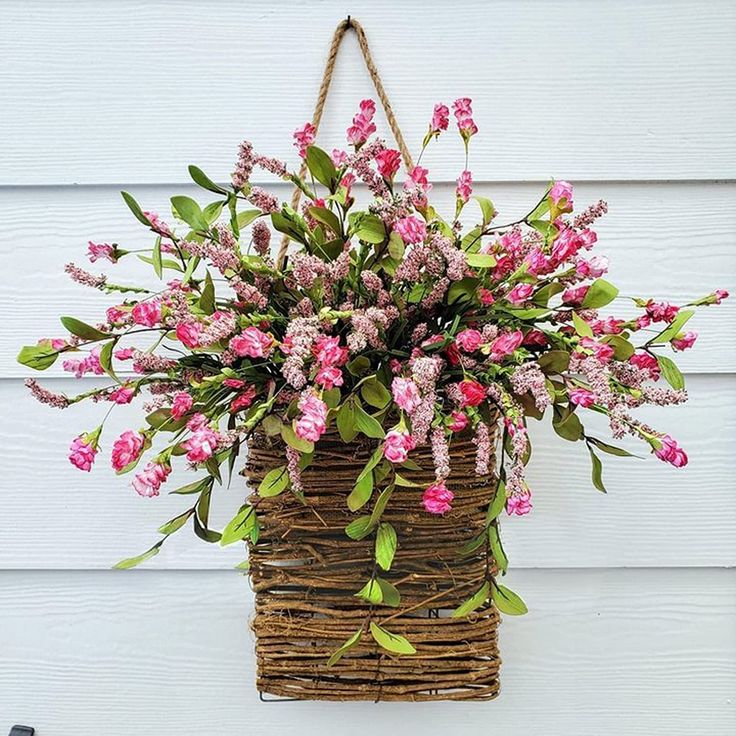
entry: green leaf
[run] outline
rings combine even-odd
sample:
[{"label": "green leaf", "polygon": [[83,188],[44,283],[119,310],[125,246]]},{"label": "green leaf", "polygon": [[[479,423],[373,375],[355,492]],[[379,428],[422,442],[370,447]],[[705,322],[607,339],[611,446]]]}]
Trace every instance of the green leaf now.
[{"label": "green leaf", "polygon": [[328,209],[323,207],[310,207],[308,210],[309,214],[317,221],[327,226],[334,234],[339,236],[342,231],[339,219],[335,213]]},{"label": "green leaf", "polygon": [[375,623],[371,621],[370,629],[373,639],[383,648],[393,653],[400,654],[415,654],[416,650],[409,641],[402,636],[394,634]]},{"label": "green leaf", "polygon": [[508,588],[495,582],[492,589],[492,597],[495,604],[500,612],[510,615],[522,615],[528,612],[528,608],[520,597]]},{"label": "green leaf", "polygon": [[248,210],[245,210],[237,214],[237,224],[239,228],[244,228],[259,217],[262,214],[260,210],[256,209],[252,209]]},{"label": "green leaf", "polygon": [[246,504],[240,508],[238,512],[228,524],[223,531],[220,540],[221,546],[225,546],[238,541],[242,540],[251,533],[256,524],[256,515],[253,507]]},{"label": "green leaf", "polygon": [[402,260],[405,250],[405,245],[400,235],[394,231],[392,231],[389,238],[388,248],[388,252],[391,258],[398,262]]},{"label": "green leaf", "polygon": [[607,493],[606,489],[603,483],[602,476],[602,462],[595,453],[590,445],[588,445],[588,450],[590,454],[592,469],[592,481],[595,488],[603,493]]},{"label": "green leaf", "polygon": [[506,504],[506,491],[504,482],[499,480],[494,498],[490,502],[486,516],[486,522],[487,524],[497,518],[504,509]]},{"label": "green leaf", "polygon": [[225,203],[224,201],[215,201],[205,206],[203,213],[208,224],[210,226],[217,221],[221,214]]},{"label": "green leaf", "polygon": [[338,410],[336,420],[337,429],[343,442],[350,443],[357,435],[358,431],[355,419],[355,406],[353,400],[347,400]]},{"label": "green leaf", "polygon": [[163,271],[161,248],[162,238],[158,235],[152,253],[151,262],[153,266],[155,274],[160,278],[162,277]]},{"label": "green leaf", "polygon": [[401,596],[397,588],[387,580],[380,578],[376,578],[382,594],[382,601],[383,605],[394,607],[400,606]]},{"label": "green leaf", "polygon": [[358,644],[362,636],[363,631],[362,628],[357,631],[336,650],[331,655],[327,662],[327,667],[332,667],[349,651]]},{"label": "green leaf", "polygon": [[385,386],[374,376],[366,380],[361,387],[361,396],[370,405],[379,409],[383,409],[388,404],[391,399],[391,394]]},{"label": "green leaf", "polygon": [[267,414],[261,422],[261,426],[266,434],[270,437],[275,437],[281,434],[281,429],[285,424],[274,414]]},{"label": "green leaf", "polygon": [[582,307],[588,309],[597,309],[607,305],[615,299],[619,292],[618,288],[606,280],[599,278],[594,281],[590,286],[582,303]]},{"label": "green leaf", "polygon": [[379,604],[383,602],[383,594],[380,586],[376,580],[370,580],[355,596],[367,601],[372,604]]},{"label": "green leaf", "polygon": [[355,231],[355,237],[364,242],[376,245],[386,240],[386,228],[379,216],[364,213],[357,222],[357,227]]},{"label": "green leaf", "polygon": [[263,497],[271,497],[276,496],[283,492],[289,484],[289,474],[288,476],[286,465],[282,465],[269,471],[258,486],[258,494]]},{"label": "green leaf", "polygon": [[407,479],[402,476],[398,473],[395,473],[394,481],[397,486],[406,487],[423,487],[425,484],[415,482]]},{"label": "green leaf", "polygon": [[611,445],[591,436],[586,437],[586,439],[602,451],[615,456],[624,457],[636,457],[636,456],[624,449]]},{"label": "green leaf", "polygon": [[561,350],[552,350],[542,355],[536,360],[540,367],[545,373],[554,374],[559,374],[564,372],[568,369],[570,360],[570,355],[567,351]]},{"label": "green leaf", "polygon": [[151,226],[150,220],[146,217],[135,199],[128,193],[121,190],[121,194],[126,204],[139,222],[149,227]]},{"label": "green leaf", "polygon": [[281,430],[281,436],[285,443],[291,447],[303,453],[310,454],[314,451],[314,444],[311,442],[297,436],[292,425],[284,425]]},{"label": "green leaf", "polygon": [[325,186],[333,193],[337,182],[337,171],[333,162],[329,155],[323,150],[316,146],[307,146],[305,160],[309,170],[316,180]]},{"label": "green leaf", "polygon": [[215,292],[214,283],[208,270],[205,277],[205,282],[199,301],[199,307],[205,314],[210,315],[214,313],[216,308],[215,299]]},{"label": "green leaf", "polygon": [[479,196],[475,196],[474,198],[478,203],[482,212],[483,224],[484,227],[490,223],[496,213],[495,208],[491,200],[487,198]]},{"label": "green leaf", "polygon": [[187,495],[188,494],[199,493],[207,487],[212,485],[212,478],[208,476],[169,492],[171,494]]},{"label": "green leaf", "polygon": [[209,226],[207,220],[198,203],[191,198],[183,195],[171,197],[171,203],[177,217],[187,223],[193,230],[206,231]]},{"label": "green leaf", "polygon": [[611,346],[614,351],[614,359],[622,361],[626,361],[634,354],[635,350],[634,346],[626,339],[619,335],[609,335],[604,337],[603,337],[601,341]]},{"label": "green leaf", "polygon": [[58,351],[54,350],[50,344],[42,345],[23,346],[17,356],[17,362],[33,369],[41,371],[46,369],[55,363],[59,355]]},{"label": "green leaf", "polygon": [[459,281],[453,283],[450,287],[447,294],[447,304],[454,304],[471,300],[475,295],[480,281],[475,278],[467,277]]},{"label": "green leaf", "polygon": [[355,519],[348,524],[345,529],[347,536],[354,540],[360,540],[368,536],[372,532],[374,525],[370,516],[364,515]]},{"label": "green leaf", "polygon": [[390,524],[385,522],[380,524],[377,532],[375,546],[375,559],[379,566],[384,570],[390,570],[397,547],[397,535],[394,527]]},{"label": "green leaf", "polygon": [[322,399],[330,409],[336,409],[339,405],[340,401],[342,397],[340,389],[336,387],[328,390],[323,391]]},{"label": "green leaf", "polygon": [[201,187],[209,191],[220,194],[226,194],[227,190],[214,183],[201,169],[194,165],[190,165],[188,168],[189,173],[193,181]]},{"label": "green leaf", "polygon": [[489,254],[475,253],[468,253],[466,256],[468,266],[475,268],[491,268],[496,266],[497,264],[495,257]]},{"label": "green leaf", "polygon": [[157,555],[164,540],[159,540],[155,545],[145,552],[137,556],[125,559],[114,565],[114,569],[130,569],[148,560]]},{"label": "green leaf", "polygon": [[662,375],[672,388],[676,390],[681,390],[685,388],[685,380],[683,375],[673,360],[665,356],[657,355],[656,358],[660,368]]},{"label": "green leaf", "polygon": [[117,340],[112,340],[105,343],[100,351],[99,358],[100,364],[103,369],[109,376],[115,380],[118,380],[113,368],[112,364],[113,350]]},{"label": "green leaf", "polygon": [[356,403],[354,411],[355,425],[358,430],[370,438],[377,439],[383,439],[385,435],[385,431],[379,422],[372,416],[365,411],[360,404]]},{"label": "green leaf", "polygon": [[488,528],[488,535],[490,550],[498,568],[504,574],[508,568],[508,559],[505,553],[500,537],[499,531],[497,525],[493,525]]},{"label": "green leaf", "polygon": [[188,284],[194,272],[199,264],[201,260],[199,256],[193,256],[188,259],[187,265],[182,278],[182,282],[184,285]]},{"label": "green leaf", "polygon": [[670,325],[659,334],[649,341],[649,343],[665,343],[676,337],[684,326],[695,313],[695,310],[680,310]]},{"label": "green leaf", "polygon": [[582,337],[586,337],[593,338],[594,334],[592,329],[590,325],[584,320],[575,312],[572,312],[572,318],[574,327],[578,335]]},{"label": "green leaf", "polygon": [[384,489],[380,494],[377,500],[371,515],[371,519],[374,525],[379,521],[394,490],[395,486],[391,484]]},{"label": "green leaf", "polygon": [[70,333],[79,337],[85,340],[100,340],[110,336],[106,333],[73,317],[67,316],[62,316],[60,320],[62,324]]},{"label": "green leaf", "polygon": [[346,366],[347,369],[352,375],[357,376],[361,375],[367,372],[371,368],[370,360],[365,356],[360,355],[350,361]]},{"label": "green leaf", "polygon": [[182,527],[188,520],[194,512],[194,508],[190,508],[183,513],[165,523],[158,529],[159,533],[167,535],[174,533]]},{"label": "green leaf", "polygon": [[553,428],[559,436],[569,441],[578,441],[584,436],[583,427],[580,420],[574,412],[572,412],[557,422],[556,416],[553,420]]},{"label": "green leaf", "polygon": [[453,618],[460,618],[465,617],[485,604],[489,596],[490,584],[487,580],[476,593],[454,610],[451,614]]},{"label": "green leaf", "polygon": [[347,499],[348,508],[352,511],[356,511],[361,508],[369,501],[373,491],[373,475],[371,471],[360,475]]}]

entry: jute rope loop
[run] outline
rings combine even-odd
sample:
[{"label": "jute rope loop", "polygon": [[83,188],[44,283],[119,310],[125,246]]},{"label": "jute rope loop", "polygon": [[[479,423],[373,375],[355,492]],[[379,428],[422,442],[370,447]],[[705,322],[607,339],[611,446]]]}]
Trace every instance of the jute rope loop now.
[{"label": "jute rope loop", "polygon": [[[389,125],[407,170],[413,169],[413,161],[389,101],[370,51],[365,32],[361,24],[356,20],[349,17],[341,21],[336,28],[332,38],[312,120],[315,130],[318,131],[322,117],[335,66],[340,45],[347,31],[352,29],[356,35],[363,58]],[[284,267],[290,239],[285,235],[282,239],[276,262],[279,269]],[[291,208],[297,211],[302,193],[300,189],[296,188],[292,197]],[[299,174],[303,179],[307,172],[306,162],[302,162]]]}]

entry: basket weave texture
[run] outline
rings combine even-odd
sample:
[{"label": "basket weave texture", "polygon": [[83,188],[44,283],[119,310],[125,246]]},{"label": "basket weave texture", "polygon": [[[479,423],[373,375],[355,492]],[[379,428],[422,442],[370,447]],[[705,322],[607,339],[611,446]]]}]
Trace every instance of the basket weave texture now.
[{"label": "basket weave texture", "polygon": [[[346,537],[345,526],[357,516],[346,507],[346,496],[377,444],[367,441],[344,444],[336,433],[326,433],[316,447],[314,461],[303,473],[305,505],[288,492],[272,498],[256,497],[261,534],[250,550],[250,574],[255,596],[255,614],[252,625],[256,639],[258,691],[293,699],[403,701],[491,699],[499,693],[498,613],[491,603],[463,618],[450,618],[451,611],[471,596],[493,572],[492,559],[484,546],[464,557],[458,551],[484,530],[487,506],[496,489],[495,475],[479,478],[475,473],[475,447],[470,437],[461,436],[451,443],[452,472],[446,484],[455,494],[452,511],[443,516],[431,516],[420,506],[423,488],[435,481],[430,447],[420,447],[411,455],[423,469],[401,473],[422,487],[397,487],[381,519],[395,526],[399,543],[391,570],[379,573],[401,591],[400,607],[373,606],[354,595],[369,580],[374,569],[374,535],[357,542]],[[261,436],[251,438],[245,475],[254,489],[271,468],[284,463],[284,445]],[[414,655],[395,656],[377,646],[366,629],[369,620],[407,638],[418,652]],[[326,664],[331,654],[362,627],[366,628],[360,642],[331,667]],[[369,513],[376,495],[369,506],[358,513]]]}]

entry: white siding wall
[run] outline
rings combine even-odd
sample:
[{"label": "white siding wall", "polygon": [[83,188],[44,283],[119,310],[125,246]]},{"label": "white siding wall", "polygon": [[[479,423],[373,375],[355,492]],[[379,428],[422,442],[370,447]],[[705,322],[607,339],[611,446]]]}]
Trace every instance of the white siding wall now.
[{"label": "white siding wall", "polygon": [[[680,473],[653,461],[607,462],[607,498],[590,489],[586,455],[543,428],[537,431],[532,473],[536,490],[534,515],[505,523],[514,587],[524,594],[532,612],[503,624],[503,695],[492,703],[420,705],[260,704],[254,692],[247,581],[229,570],[242,556],[236,549],[220,550],[186,537],[174,538],[145,572],[112,573],[109,564],[148,545],[158,522],[177,513],[176,498],[143,501],[105,470],[87,477],[73,470],[63,459],[70,438],[96,421],[94,405],[55,415],[27,398],[21,382],[28,373],[13,361],[19,344],[58,332],[59,312],[91,318],[104,299],[70,285],[60,271],[65,261],[79,259],[88,238],[124,242],[141,235],[116,193],[127,187],[148,207],[164,211],[169,194],[190,192],[185,165],[197,162],[214,178],[226,179],[238,141],[247,135],[263,150],[292,159],[290,132],[309,117],[330,33],[338,20],[350,12],[363,22],[407,141],[420,140],[433,102],[470,94],[482,134],[473,142],[472,165],[478,188],[509,215],[520,212],[551,175],[573,179],[579,203],[606,197],[612,210],[598,231],[625,291],[686,299],[722,286],[736,292],[735,180],[736,166],[736,2],[627,2],[467,0],[463,3],[307,0],[297,2],[187,1],[3,0],[0,27],[0,256],[4,276],[0,299],[0,369],[2,542],[0,546],[0,734],[15,721],[37,726],[39,735],[239,733],[328,734],[337,729],[349,736],[403,729],[410,734],[462,733],[647,735],[732,734],[736,728],[736,482],[732,450],[736,439],[736,299],[701,317],[699,349],[683,357],[692,401],[679,410],[648,413],[687,445],[692,463]],[[353,37],[345,40],[320,141],[335,145],[358,100],[372,92]],[[450,202],[460,146],[448,136],[428,157],[440,202]],[[221,494],[214,513],[222,523],[245,492],[236,486]],[[51,386],[69,391],[69,379],[53,369]],[[126,427],[130,413],[122,409],[110,429]]]}]

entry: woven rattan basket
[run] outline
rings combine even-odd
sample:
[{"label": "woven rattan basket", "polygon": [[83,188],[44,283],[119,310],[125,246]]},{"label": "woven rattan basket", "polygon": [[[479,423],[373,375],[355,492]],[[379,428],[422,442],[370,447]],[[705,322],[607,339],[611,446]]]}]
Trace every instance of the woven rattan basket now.
[{"label": "woven rattan basket", "polygon": [[[470,436],[456,439],[451,448],[452,472],[447,484],[455,494],[452,511],[443,516],[428,515],[421,506],[422,487],[404,487],[396,489],[382,518],[396,527],[399,545],[391,571],[384,575],[401,591],[400,607],[373,606],[353,595],[369,580],[373,567],[373,538],[357,541],[347,538],[344,527],[356,517],[346,507],[346,498],[356,478],[376,446],[369,441],[344,444],[336,433],[327,433],[318,443],[313,464],[303,473],[305,504],[289,493],[257,501],[261,529],[259,540],[250,550],[250,575],[255,594],[255,615],[252,626],[256,636],[257,690],[279,697],[316,700],[396,700],[405,701],[490,699],[499,693],[498,613],[491,604],[463,618],[451,618],[450,612],[469,597],[494,570],[486,548],[462,556],[459,551],[484,529],[487,504],[495,492],[493,475],[482,479],[475,475],[475,447]],[[412,656],[395,656],[378,647],[368,634],[331,668],[326,665],[331,654],[369,620],[409,639],[418,651]],[[254,489],[269,470],[284,462],[281,443],[258,435],[251,440],[245,474]],[[411,454],[423,470],[407,472],[406,477],[425,486],[434,481],[430,447],[421,447]]]}]

